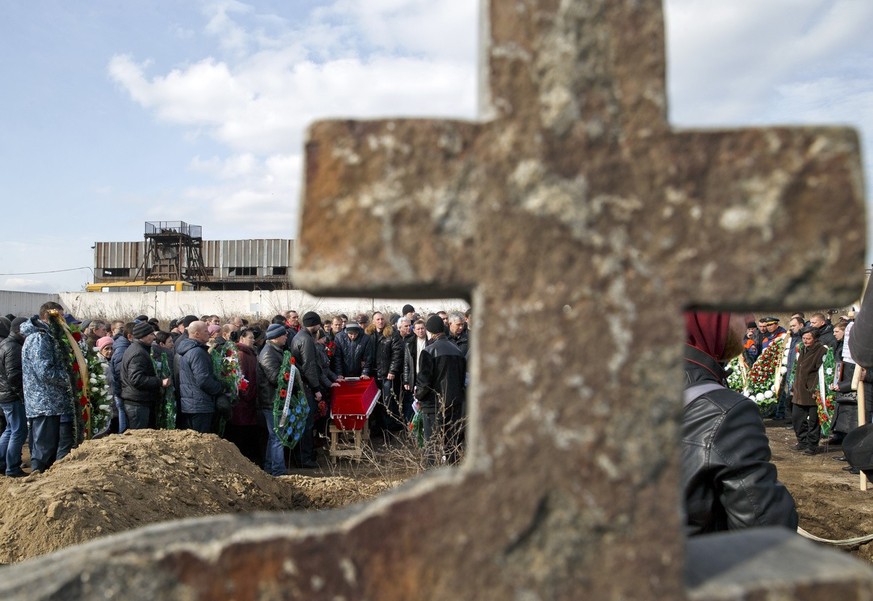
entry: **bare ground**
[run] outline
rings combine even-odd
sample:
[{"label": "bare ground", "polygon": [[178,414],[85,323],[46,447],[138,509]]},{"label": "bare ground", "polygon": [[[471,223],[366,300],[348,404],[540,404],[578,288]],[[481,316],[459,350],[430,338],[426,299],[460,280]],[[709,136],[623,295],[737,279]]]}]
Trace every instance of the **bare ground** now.
[{"label": "bare ground", "polygon": [[[860,490],[860,476],[841,470],[847,464],[833,459],[843,454],[840,447],[820,447],[821,452],[813,456],[807,456],[791,448],[797,441],[791,428],[769,420],[765,422],[772,452],[772,460],[777,468],[779,478],[791,492],[797,504],[801,528],[818,537],[831,540],[840,540],[873,534],[873,484],[869,484],[867,492]],[[856,557],[873,562],[873,543],[868,543],[850,551]]]},{"label": "bare ground", "polygon": [[396,485],[409,475],[371,466],[364,462],[358,466],[341,465],[334,469],[322,458],[323,469],[274,478],[243,457],[234,445],[213,435],[204,435],[189,431],[163,431],[141,430],[86,442],[46,472],[21,478],[0,478],[0,564],[13,563],[102,536],[162,521],[226,513],[260,511],[290,511],[332,509],[371,498]]},{"label": "bare ground", "polygon": [[[422,471],[415,454],[402,444],[376,444],[359,464],[341,459],[335,466],[322,454],[319,470],[299,470],[288,476],[273,478],[243,457],[231,443],[214,436],[185,431],[137,431],[85,443],[46,472],[18,479],[0,478],[0,564],[17,562],[98,537],[161,521],[233,512],[322,510],[335,508],[370,499]],[[820,455],[806,456],[790,448],[796,442],[792,430],[768,421],[767,430],[780,479],[789,489],[797,502],[801,528],[824,539],[844,539],[873,533],[873,484],[868,491],[860,491],[859,478],[840,469],[846,464],[832,459],[841,453],[839,448],[824,449]],[[873,562],[873,543],[849,551],[858,557]]]}]

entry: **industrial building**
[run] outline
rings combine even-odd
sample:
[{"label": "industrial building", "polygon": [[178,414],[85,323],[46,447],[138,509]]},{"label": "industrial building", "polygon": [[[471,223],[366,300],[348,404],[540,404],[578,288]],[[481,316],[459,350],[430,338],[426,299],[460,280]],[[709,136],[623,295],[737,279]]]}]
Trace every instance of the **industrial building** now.
[{"label": "industrial building", "polygon": [[[187,282],[194,290],[281,290],[292,289],[292,273],[293,239],[203,240],[201,226],[176,221],[172,222],[145,222],[144,240],[135,242],[96,242],[94,246],[94,284],[104,284],[103,290],[125,287],[125,283]],[[88,286],[89,290],[99,290],[99,286]]]}]

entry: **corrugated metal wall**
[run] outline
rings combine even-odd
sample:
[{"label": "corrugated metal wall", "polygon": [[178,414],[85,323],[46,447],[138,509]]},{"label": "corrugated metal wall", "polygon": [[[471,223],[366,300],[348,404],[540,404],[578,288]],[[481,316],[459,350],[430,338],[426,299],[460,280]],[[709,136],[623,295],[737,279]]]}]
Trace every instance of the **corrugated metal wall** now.
[{"label": "corrugated metal wall", "polygon": [[[247,239],[245,240],[204,240],[201,247],[204,264],[207,272],[212,278],[234,280],[239,274],[230,275],[231,268],[256,268],[256,273],[248,276],[241,276],[247,279],[254,277],[273,278],[273,268],[285,268],[287,274],[281,279],[290,279],[293,255],[293,240],[285,239]],[[145,241],[138,242],[97,242],[95,246],[95,272],[98,276],[103,273],[102,269],[129,269],[132,278],[142,263],[145,252]]]},{"label": "corrugated metal wall", "polygon": [[[38,313],[39,307],[44,303],[50,301],[61,302],[59,294],[43,293],[37,293],[14,291],[0,291],[0,315],[12,314],[18,316],[27,317]],[[69,308],[68,304],[63,306]]]},{"label": "corrugated metal wall", "polygon": [[145,241],[137,242],[97,242],[95,245],[95,269],[112,268],[127,268],[135,271],[141,264],[145,253]]}]

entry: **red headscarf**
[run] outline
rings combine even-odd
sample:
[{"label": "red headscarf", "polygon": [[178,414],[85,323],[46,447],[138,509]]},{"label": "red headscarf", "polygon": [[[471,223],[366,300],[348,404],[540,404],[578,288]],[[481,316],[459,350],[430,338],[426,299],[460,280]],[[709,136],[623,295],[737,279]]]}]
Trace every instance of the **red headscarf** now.
[{"label": "red headscarf", "polygon": [[724,353],[728,336],[731,313],[723,312],[688,311],[684,313],[686,329],[686,343],[700,350],[716,360],[720,360]]}]

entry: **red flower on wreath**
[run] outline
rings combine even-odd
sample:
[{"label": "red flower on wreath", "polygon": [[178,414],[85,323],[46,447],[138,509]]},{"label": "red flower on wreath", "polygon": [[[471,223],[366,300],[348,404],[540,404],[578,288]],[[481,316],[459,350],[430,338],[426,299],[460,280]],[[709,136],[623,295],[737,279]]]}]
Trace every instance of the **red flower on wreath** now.
[{"label": "red flower on wreath", "polygon": [[280,391],[280,397],[284,399],[287,395],[287,389],[283,388]]},{"label": "red flower on wreath", "polygon": [[286,372],[283,374],[283,378],[286,382],[290,380],[290,373]]},{"label": "red flower on wreath", "polygon": [[290,358],[290,362],[292,365],[296,365],[296,361],[294,357],[292,357]]}]

